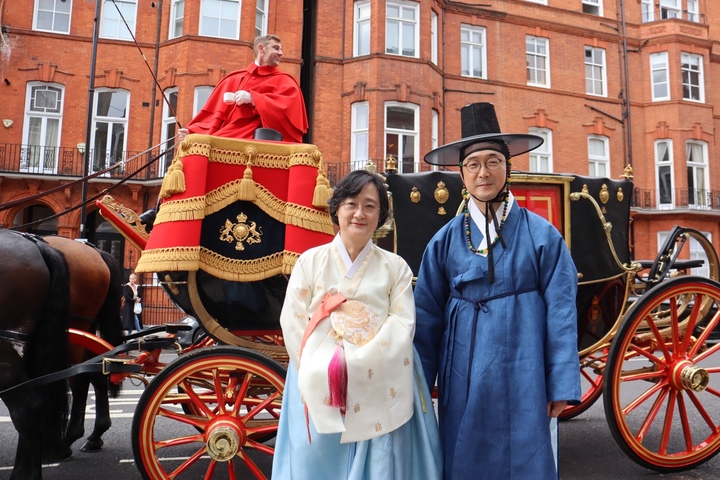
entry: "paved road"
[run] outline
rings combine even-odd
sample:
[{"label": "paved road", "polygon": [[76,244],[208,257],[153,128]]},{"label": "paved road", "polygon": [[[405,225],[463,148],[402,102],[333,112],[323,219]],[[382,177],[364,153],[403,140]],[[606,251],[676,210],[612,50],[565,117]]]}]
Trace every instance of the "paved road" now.
[{"label": "paved road", "polygon": [[[720,455],[692,471],[676,474],[657,474],[636,464],[625,456],[612,437],[605,418],[601,398],[595,405],[581,416],[560,424],[560,471],[562,480],[602,480],[611,479],[634,480],[648,479],[695,480],[720,480]],[[132,417],[142,389],[141,385],[133,385],[127,382],[120,398],[112,400],[113,427],[104,436],[105,446],[102,453],[88,454],[78,452],[70,459],[59,464],[49,465],[43,469],[44,480],[140,479],[140,475],[135,467],[132,453],[131,428]],[[8,479],[11,470],[17,438],[4,406],[0,403],[0,479]],[[86,422],[86,434],[89,434],[94,417],[91,404]],[[260,467],[269,475],[270,462],[260,460]],[[718,418],[719,413],[714,411],[713,418]],[[251,479],[249,474],[239,478]]]}]

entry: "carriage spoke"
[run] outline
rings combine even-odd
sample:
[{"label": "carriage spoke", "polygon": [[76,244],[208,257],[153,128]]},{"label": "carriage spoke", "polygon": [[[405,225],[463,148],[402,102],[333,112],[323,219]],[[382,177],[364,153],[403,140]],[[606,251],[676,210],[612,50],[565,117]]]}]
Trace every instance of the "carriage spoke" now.
[{"label": "carriage spoke", "polygon": [[217,415],[221,415],[225,414],[225,408],[226,400],[224,396],[224,389],[221,382],[219,370],[213,370],[213,376],[214,390],[216,398],[216,409]]},{"label": "carriage spoke", "polygon": [[204,447],[199,449],[194,453],[173,471],[168,475],[168,478],[175,478],[185,471],[202,457],[205,453]]},{"label": "carriage spoke", "polygon": [[276,391],[260,403],[248,409],[248,413],[243,417],[243,421],[246,422],[256,416],[263,411],[264,411],[266,406],[271,404],[275,402],[280,396],[280,392]]},{"label": "carriage spoke", "polygon": [[689,316],[688,318],[688,322],[685,328],[685,334],[683,340],[682,346],[680,352],[687,352],[690,347],[690,341],[692,337],[692,333],[697,323],[697,321],[703,302],[704,295],[701,293],[697,293],[693,301],[694,302]]},{"label": "carriage spoke", "polygon": [[[720,427],[717,425],[715,423],[704,406],[700,402],[695,393],[691,391],[687,391],[688,395],[695,406],[698,412],[704,420],[712,432],[716,434],[720,433]],[[716,397],[720,396],[720,392],[715,391],[711,391]],[[712,389],[706,389],[707,392]]]},{"label": "carriage spoke", "polygon": [[154,442],[154,446],[158,449],[166,448],[189,444],[199,442],[204,442],[203,434],[198,434],[196,435],[192,435],[164,440]]},{"label": "carriage spoke", "polygon": [[[241,450],[238,454],[243,461],[251,472],[259,479],[264,479],[266,478],[264,474],[254,461],[246,455],[244,451]],[[269,453],[272,454],[272,452]]]},{"label": "carriage spoke", "polygon": [[[667,394],[667,391],[663,391],[655,400],[651,408],[636,435],[635,437],[641,444],[645,437],[662,405],[663,401]],[[625,416],[635,408],[623,412]]]},{"label": "carriage spoke", "polygon": [[167,418],[186,424],[191,425],[197,427],[203,427],[207,422],[207,420],[203,418],[175,412],[161,407],[158,411],[158,415]]},{"label": "carriage spoke", "polygon": [[235,460],[231,459],[227,462],[227,467],[229,479],[232,480],[237,480],[237,476],[235,470],[234,461]]},{"label": "carriage spoke", "polygon": [[[252,377],[251,373],[246,373],[242,382],[239,387],[237,394],[237,399],[245,399],[247,396],[247,394]],[[239,416],[240,409],[243,405],[243,401],[237,401],[231,413],[234,418]]]},{"label": "carriage spoke", "polygon": [[692,435],[692,431],[689,423],[688,414],[686,407],[684,398],[681,391],[678,395],[678,413],[679,413],[681,422],[684,439],[685,439],[686,451],[691,451],[693,447]]},{"label": "carriage spoke", "polygon": [[668,397],[664,420],[658,452],[664,455],[667,454],[667,448],[673,421],[673,415],[675,408],[675,402],[677,394],[677,391],[672,391]]}]

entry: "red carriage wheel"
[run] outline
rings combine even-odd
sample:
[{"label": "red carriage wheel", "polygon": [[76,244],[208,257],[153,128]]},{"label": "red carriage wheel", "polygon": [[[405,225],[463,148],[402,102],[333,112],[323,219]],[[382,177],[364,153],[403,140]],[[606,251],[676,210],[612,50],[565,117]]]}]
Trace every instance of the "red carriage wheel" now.
[{"label": "red carriage wheel", "polygon": [[247,478],[247,473],[258,479],[266,479],[257,462],[271,460],[275,448],[261,443],[276,435],[286,371],[275,361],[263,354],[234,346],[220,346],[199,349],[181,356],[162,369],[142,394],[133,419],[132,438],[135,462],[145,480],[213,478],[215,473],[220,478]]},{"label": "red carriage wheel", "polygon": [[720,325],[720,283],[705,278],[688,276],[676,278],[662,283],[645,293],[626,314],[611,346],[605,371],[604,402],[606,416],[613,435],[621,448],[632,460],[645,467],[661,472],[672,472],[690,469],[711,459],[720,450],[720,411],[716,408],[720,401],[720,343],[707,343],[711,332]]},{"label": "red carriage wheel", "polygon": [[601,371],[604,366],[606,354],[604,348],[603,350],[592,354],[581,360],[582,397],[580,405],[568,405],[560,415],[559,420],[568,420],[580,415],[589,409],[598,399],[602,395],[603,379]]}]

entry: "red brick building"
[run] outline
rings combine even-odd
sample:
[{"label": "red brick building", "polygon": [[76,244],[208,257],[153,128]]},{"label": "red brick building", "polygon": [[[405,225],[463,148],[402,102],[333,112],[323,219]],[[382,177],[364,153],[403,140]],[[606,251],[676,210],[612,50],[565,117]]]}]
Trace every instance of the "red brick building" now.
[{"label": "red brick building", "polygon": [[[678,222],[702,230],[720,250],[720,173],[713,160],[717,155],[714,135],[720,114],[715,114],[713,80],[720,78],[720,3],[707,0],[501,0],[477,2],[430,0],[284,0],[102,0],[93,84],[90,80],[96,0],[30,0],[4,3],[1,11],[0,76],[0,205],[55,188],[54,193],[0,210],[0,227],[20,225],[61,212],[104,191],[163,151],[169,152],[110,193],[138,213],[154,205],[164,170],[171,159],[172,146],[163,143],[191,119],[222,75],[252,62],[252,41],[258,33],[276,33],[283,38],[284,56],[281,67],[301,81],[311,125],[306,141],[321,148],[331,180],[373,159],[382,169],[389,154],[399,159],[401,172],[424,170],[423,155],[433,147],[460,138],[459,109],[470,102],[493,101],[504,132],[533,132],[547,138],[540,151],[514,159],[513,169],[617,177],[631,164],[636,189],[633,198],[633,245],[636,258],[653,258],[664,235]],[[87,207],[85,236],[114,250],[127,269],[135,266],[138,254],[98,217],[93,205]],[[80,237],[81,208],[29,227],[31,231]],[[123,166],[89,180],[85,193],[79,178],[118,163]]]}]

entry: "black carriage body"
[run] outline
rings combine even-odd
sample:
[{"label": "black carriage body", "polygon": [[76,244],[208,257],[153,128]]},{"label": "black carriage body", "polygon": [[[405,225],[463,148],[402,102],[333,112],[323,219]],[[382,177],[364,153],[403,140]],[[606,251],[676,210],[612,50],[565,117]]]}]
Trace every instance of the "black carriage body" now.
[{"label": "black carriage body", "polygon": [[[511,175],[511,188],[518,204],[543,216],[554,224],[564,237],[578,271],[579,279],[577,302],[579,335],[578,350],[582,351],[594,345],[607,335],[624,309],[628,279],[623,265],[630,263],[629,233],[631,181],[571,175],[522,173],[518,172]],[[392,248],[407,261],[416,276],[424,250],[433,235],[456,215],[462,202],[462,183],[458,172],[435,171],[412,174],[387,174],[387,180],[392,198],[394,231]]]}]

